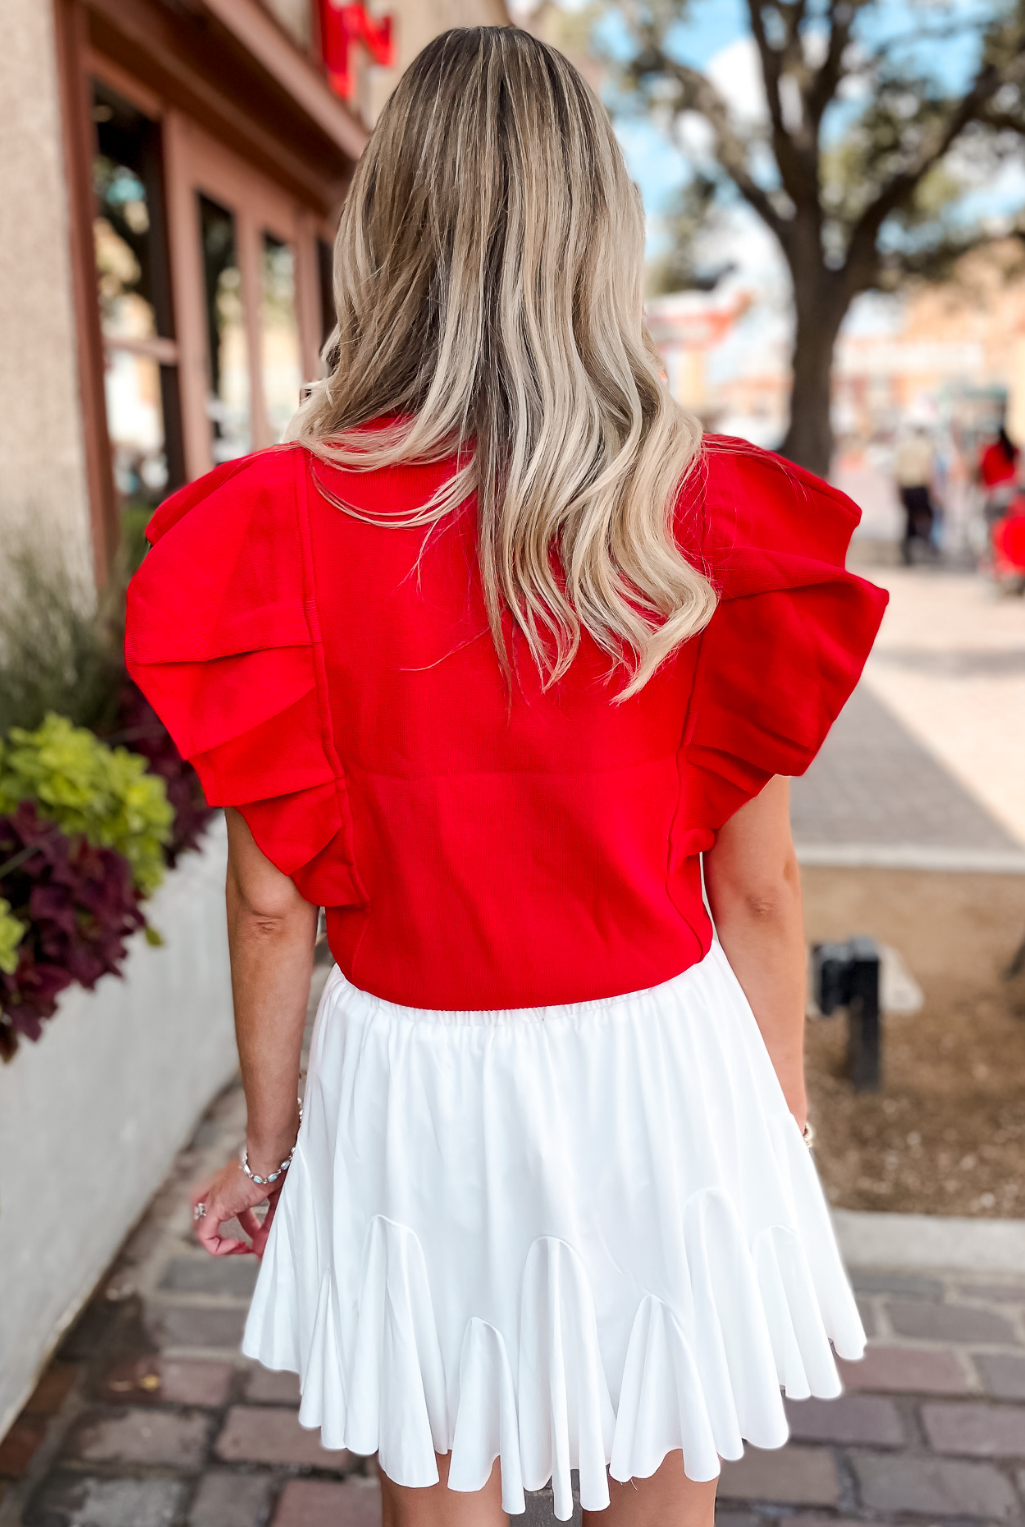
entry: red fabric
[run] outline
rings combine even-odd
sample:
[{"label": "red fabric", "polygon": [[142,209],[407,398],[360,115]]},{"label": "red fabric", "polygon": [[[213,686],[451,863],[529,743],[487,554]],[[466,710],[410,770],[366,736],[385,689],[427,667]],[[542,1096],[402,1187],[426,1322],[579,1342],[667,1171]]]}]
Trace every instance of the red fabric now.
[{"label": "red fabric", "polygon": [[1009,457],[999,441],[994,441],[983,449],[980,459],[980,475],[983,485],[989,489],[1013,480],[1016,474],[1017,465],[1015,460]]},{"label": "red fabric", "polygon": [[1010,512],[994,526],[992,535],[997,575],[1001,577],[1010,577],[1025,574],[1025,500],[1020,499],[1012,507]]},{"label": "red fabric", "polygon": [[612,706],[605,658],[586,640],[569,676],[546,695],[522,646],[512,641],[519,682],[507,696],[487,629],[475,560],[473,503],[424,543],[423,530],[382,529],[345,515],[318,490],[318,480],[353,506],[402,510],[424,503],[452,464],[347,475],[315,462],[300,448],[276,449],[224,467],[166,501],[150,523],[153,548],[130,586],[126,650],[130,671],[199,771],[211,803],[239,807],[263,850],[313,903],[327,906],[330,948],[354,984],[400,1004],[448,1010],[534,1006],[610,996],[668,980],[706,954],[712,932],[701,898],[699,858],[724,822],[774,775],[805,770],[856,682],[881,619],[887,595],[844,571],[844,555],[859,512],[842,494],[801,470],[740,442],[711,438],[679,501],[680,544],[706,567],[722,597],[710,624],[627,703]]}]

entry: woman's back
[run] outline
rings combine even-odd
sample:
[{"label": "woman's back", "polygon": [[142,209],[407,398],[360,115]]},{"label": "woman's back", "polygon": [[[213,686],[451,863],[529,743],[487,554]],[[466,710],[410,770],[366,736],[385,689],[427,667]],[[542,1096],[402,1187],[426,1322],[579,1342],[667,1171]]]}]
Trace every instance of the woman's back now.
[{"label": "woman's back", "polygon": [[676,532],[681,549],[708,572],[721,601],[707,628],[676,651],[640,691],[617,705],[608,658],[586,634],[569,671],[548,689],[507,617],[505,632],[515,671],[507,684],[490,637],[478,565],[474,500],[434,530],[384,528],[336,507],[398,516],[417,508],[455,469],[455,461],[344,474],[294,446],[228,465],[167,502],[150,531],[156,546],[132,586],[128,652],[131,669],[198,768],[211,802],[241,808],[261,849],[313,903],[327,907],[330,948],[348,979],[378,996],[421,1009],[501,1009],[575,1002],[643,989],[671,978],[703,958],[712,940],[696,856],[713,845],[716,830],[774,774],[803,771],[856,680],[883,610],[884,596],[842,570],[857,511],[843,496],[772,457],[736,442],[711,441],[679,501]]},{"label": "woman's back", "polygon": [[[806,953],[784,778],[805,769],[859,676],[887,596],[843,570],[857,509],[823,482],[741,442],[709,439],[671,397],[642,317],[642,212],[607,115],[565,57],[514,27],[449,32],[424,49],[390,97],[348,191],[335,248],[336,327],[289,446],[223,467],[162,505],[128,603],[129,667],[229,818],[228,924],[249,1153],[196,1189],[193,1212],[209,1250],[264,1254],[243,1346],[246,1355],[301,1374],[303,1425],[320,1427],[324,1446],[377,1455],[391,1522],[500,1524],[550,1479],[558,1519],[572,1517],[574,1469],[584,1513],[609,1510],[608,1527],[679,1521],[710,1527],[719,1460],[786,1440],[783,1399],[840,1392],[833,1353],[857,1358],[865,1338],[810,1159],[801,1047]],[[296,1103],[317,907],[325,907],[336,967],[323,987],[300,1116]],[[234,1214],[251,1243],[221,1236]]]}]

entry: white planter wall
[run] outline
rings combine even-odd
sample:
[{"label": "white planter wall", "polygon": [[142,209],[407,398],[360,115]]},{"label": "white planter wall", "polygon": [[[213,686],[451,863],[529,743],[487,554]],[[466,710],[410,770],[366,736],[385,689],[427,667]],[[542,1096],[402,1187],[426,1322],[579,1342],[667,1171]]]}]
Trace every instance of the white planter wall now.
[{"label": "white planter wall", "polygon": [[0,1066],[0,1437],[20,1409],[57,1337],[75,1315],[159,1185],[208,1102],[236,1070],[223,895],[227,840],[223,818],[217,817],[206,836],[202,853],[187,854],[148,905],[148,917],[167,942],[157,949],[134,937],[122,979],[106,976],[93,993],[69,989],[38,1043],[23,1042],[12,1062]]}]

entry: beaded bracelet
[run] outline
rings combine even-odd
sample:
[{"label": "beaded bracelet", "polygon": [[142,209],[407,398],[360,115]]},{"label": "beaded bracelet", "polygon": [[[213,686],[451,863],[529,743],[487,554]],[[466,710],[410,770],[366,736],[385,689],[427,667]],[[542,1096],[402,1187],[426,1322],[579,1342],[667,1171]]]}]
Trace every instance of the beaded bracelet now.
[{"label": "beaded bracelet", "polygon": [[[277,1181],[280,1177],[290,1166],[294,1156],[296,1145],[293,1146],[287,1157],[280,1165],[278,1169],[265,1176],[260,1176],[252,1171],[248,1163],[248,1148],[246,1144],[241,1151],[240,1163],[243,1171],[257,1186],[270,1185]],[[298,1101],[300,1127],[303,1119],[303,1105],[301,1097]]]}]

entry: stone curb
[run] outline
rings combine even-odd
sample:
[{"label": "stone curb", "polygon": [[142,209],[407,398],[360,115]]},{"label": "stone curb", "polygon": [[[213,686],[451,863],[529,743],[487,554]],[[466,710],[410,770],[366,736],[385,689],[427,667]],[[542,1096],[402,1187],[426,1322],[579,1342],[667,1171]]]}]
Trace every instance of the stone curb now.
[{"label": "stone curb", "polygon": [[998,1273],[1025,1276],[1025,1220],[978,1219],[835,1209],[831,1213],[843,1260],[849,1268],[876,1268]]},{"label": "stone curb", "polygon": [[1025,874],[1025,850],[1008,849],[980,850],[909,844],[827,843],[799,844],[795,845],[799,864],[811,867],[838,868],[876,868],[965,873],[988,873]]}]

